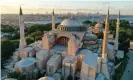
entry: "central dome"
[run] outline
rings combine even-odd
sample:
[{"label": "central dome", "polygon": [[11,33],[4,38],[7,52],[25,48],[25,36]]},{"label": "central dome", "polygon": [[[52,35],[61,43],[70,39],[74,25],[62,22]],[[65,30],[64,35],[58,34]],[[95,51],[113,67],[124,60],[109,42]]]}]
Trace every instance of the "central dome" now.
[{"label": "central dome", "polygon": [[66,19],[61,22],[59,26],[57,26],[57,29],[61,31],[79,31],[77,32],[82,31],[86,31],[87,29],[87,27],[83,25],[83,23],[78,20],[77,20],[73,18],[68,18],[70,19]]},{"label": "central dome", "polygon": [[83,26],[83,23],[77,20],[76,20],[69,18],[70,19],[66,19],[62,21],[60,25],[67,26],[68,27],[72,27]]}]

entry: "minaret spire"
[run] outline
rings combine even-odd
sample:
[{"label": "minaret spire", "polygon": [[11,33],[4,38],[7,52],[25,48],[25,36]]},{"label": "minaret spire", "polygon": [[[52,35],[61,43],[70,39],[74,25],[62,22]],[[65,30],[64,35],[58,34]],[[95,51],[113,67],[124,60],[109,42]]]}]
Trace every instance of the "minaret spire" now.
[{"label": "minaret spire", "polygon": [[110,75],[108,70],[107,59],[107,49],[108,45],[107,47],[108,43],[108,35],[109,23],[108,24],[109,20],[109,7],[108,9],[108,15],[107,13],[105,24],[104,35],[102,48],[102,52],[101,65],[101,72],[105,75],[108,80],[110,80]]},{"label": "minaret spire", "polygon": [[53,8],[52,17],[52,30],[55,30],[55,17],[54,10]]},{"label": "minaret spire", "polygon": [[114,50],[118,50],[118,41],[119,35],[119,31],[120,19],[120,10],[119,12],[116,25],[116,32],[115,41]]},{"label": "minaret spire", "polygon": [[20,32],[20,40],[19,47],[20,49],[26,47],[26,43],[24,35],[25,35],[24,32],[24,23],[22,10],[20,5],[19,19]]},{"label": "minaret spire", "polygon": [[108,35],[109,23],[108,24],[109,18],[109,7],[108,9],[108,13],[106,17],[105,25],[104,34],[103,42],[102,51],[102,58],[104,58],[107,50],[108,40]]},{"label": "minaret spire", "polygon": [[23,15],[21,6],[20,5],[20,10],[19,15]]}]

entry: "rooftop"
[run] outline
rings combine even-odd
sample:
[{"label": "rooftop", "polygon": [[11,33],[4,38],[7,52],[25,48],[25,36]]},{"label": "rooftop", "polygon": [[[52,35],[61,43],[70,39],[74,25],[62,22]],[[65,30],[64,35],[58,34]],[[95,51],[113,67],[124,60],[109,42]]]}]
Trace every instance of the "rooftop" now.
[{"label": "rooftop", "polygon": [[71,62],[75,61],[75,56],[66,56],[64,60],[63,59],[63,63],[67,62]]},{"label": "rooftop", "polygon": [[83,58],[83,62],[87,64],[88,64],[88,66],[92,67],[96,67],[97,63],[97,61],[98,55],[94,53],[91,53],[93,52],[87,49],[83,49],[78,53],[80,54],[84,54],[86,56]]},{"label": "rooftop", "polygon": [[108,49],[109,50],[113,50],[113,45],[112,45],[108,43],[108,47],[107,45]]},{"label": "rooftop", "polygon": [[21,60],[15,64],[15,66],[20,67],[25,67],[33,64],[38,61],[34,58],[25,58]]},{"label": "rooftop", "polygon": [[66,19],[62,21],[60,25],[61,25],[65,26],[70,27],[83,26],[83,23],[78,20],[70,18],[68,19]]},{"label": "rooftop", "polygon": [[60,55],[56,54],[54,55],[48,60],[47,64],[49,65],[53,65],[53,66],[58,63],[59,62],[57,62],[60,57]]},{"label": "rooftop", "polygon": [[67,51],[67,46],[63,45],[56,44],[51,50],[57,53],[61,53],[65,51]]},{"label": "rooftop", "polygon": [[31,47],[27,47],[21,50],[27,51],[28,51],[28,52],[33,50],[33,48]]},{"label": "rooftop", "polygon": [[48,53],[48,51],[46,50],[41,50],[36,54],[43,55]]}]

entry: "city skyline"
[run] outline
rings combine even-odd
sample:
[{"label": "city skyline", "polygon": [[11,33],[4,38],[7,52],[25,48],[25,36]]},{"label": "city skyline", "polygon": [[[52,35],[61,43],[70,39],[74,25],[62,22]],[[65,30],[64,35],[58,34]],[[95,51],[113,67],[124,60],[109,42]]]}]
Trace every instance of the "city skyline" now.
[{"label": "city skyline", "polygon": [[[118,14],[119,9],[120,10],[122,15],[133,15],[133,8],[132,10],[133,4],[132,6],[133,2],[133,1],[64,1],[66,0],[61,1],[57,0],[53,1],[53,0],[48,1],[44,0],[38,0],[40,1],[36,0],[32,1],[30,0],[24,1],[26,0],[11,0],[13,1],[7,0],[3,0],[5,1],[0,1],[3,3],[0,3],[1,9],[1,13],[4,14],[18,14],[18,11],[21,4],[23,11],[25,14],[29,14],[33,13],[34,14],[39,13],[43,14],[47,12],[50,13],[51,13],[54,8],[56,14],[57,13],[65,13],[70,12],[75,13],[79,12],[92,13],[96,13],[98,12],[102,14],[106,14],[107,12],[108,5],[110,8],[110,14]],[[84,6],[80,5],[83,4]]]}]

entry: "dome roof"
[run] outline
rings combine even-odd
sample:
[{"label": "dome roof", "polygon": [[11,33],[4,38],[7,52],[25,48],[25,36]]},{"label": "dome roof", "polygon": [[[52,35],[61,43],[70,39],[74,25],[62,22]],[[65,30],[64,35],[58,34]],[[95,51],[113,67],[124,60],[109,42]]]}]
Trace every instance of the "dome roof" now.
[{"label": "dome roof", "polygon": [[95,25],[95,28],[102,28],[103,27],[102,24],[98,23]]},{"label": "dome roof", "polygon": [[86,33],[83,38],[83,40],[87,40],[94,41],[98,39],[98,37],[94,34],[90,33]]},{"label": "dome roof", "polygon": [[38,80],[55,80],[51,77],[45,76],[47,77],[42,77]]},{"label": "dome roof", "polygon": [[68,19],[66,19],[62,21],[60,25],[66,26],[69,27],[82,26],[83,26],[83,23],[77,20],[70,18]]}]

